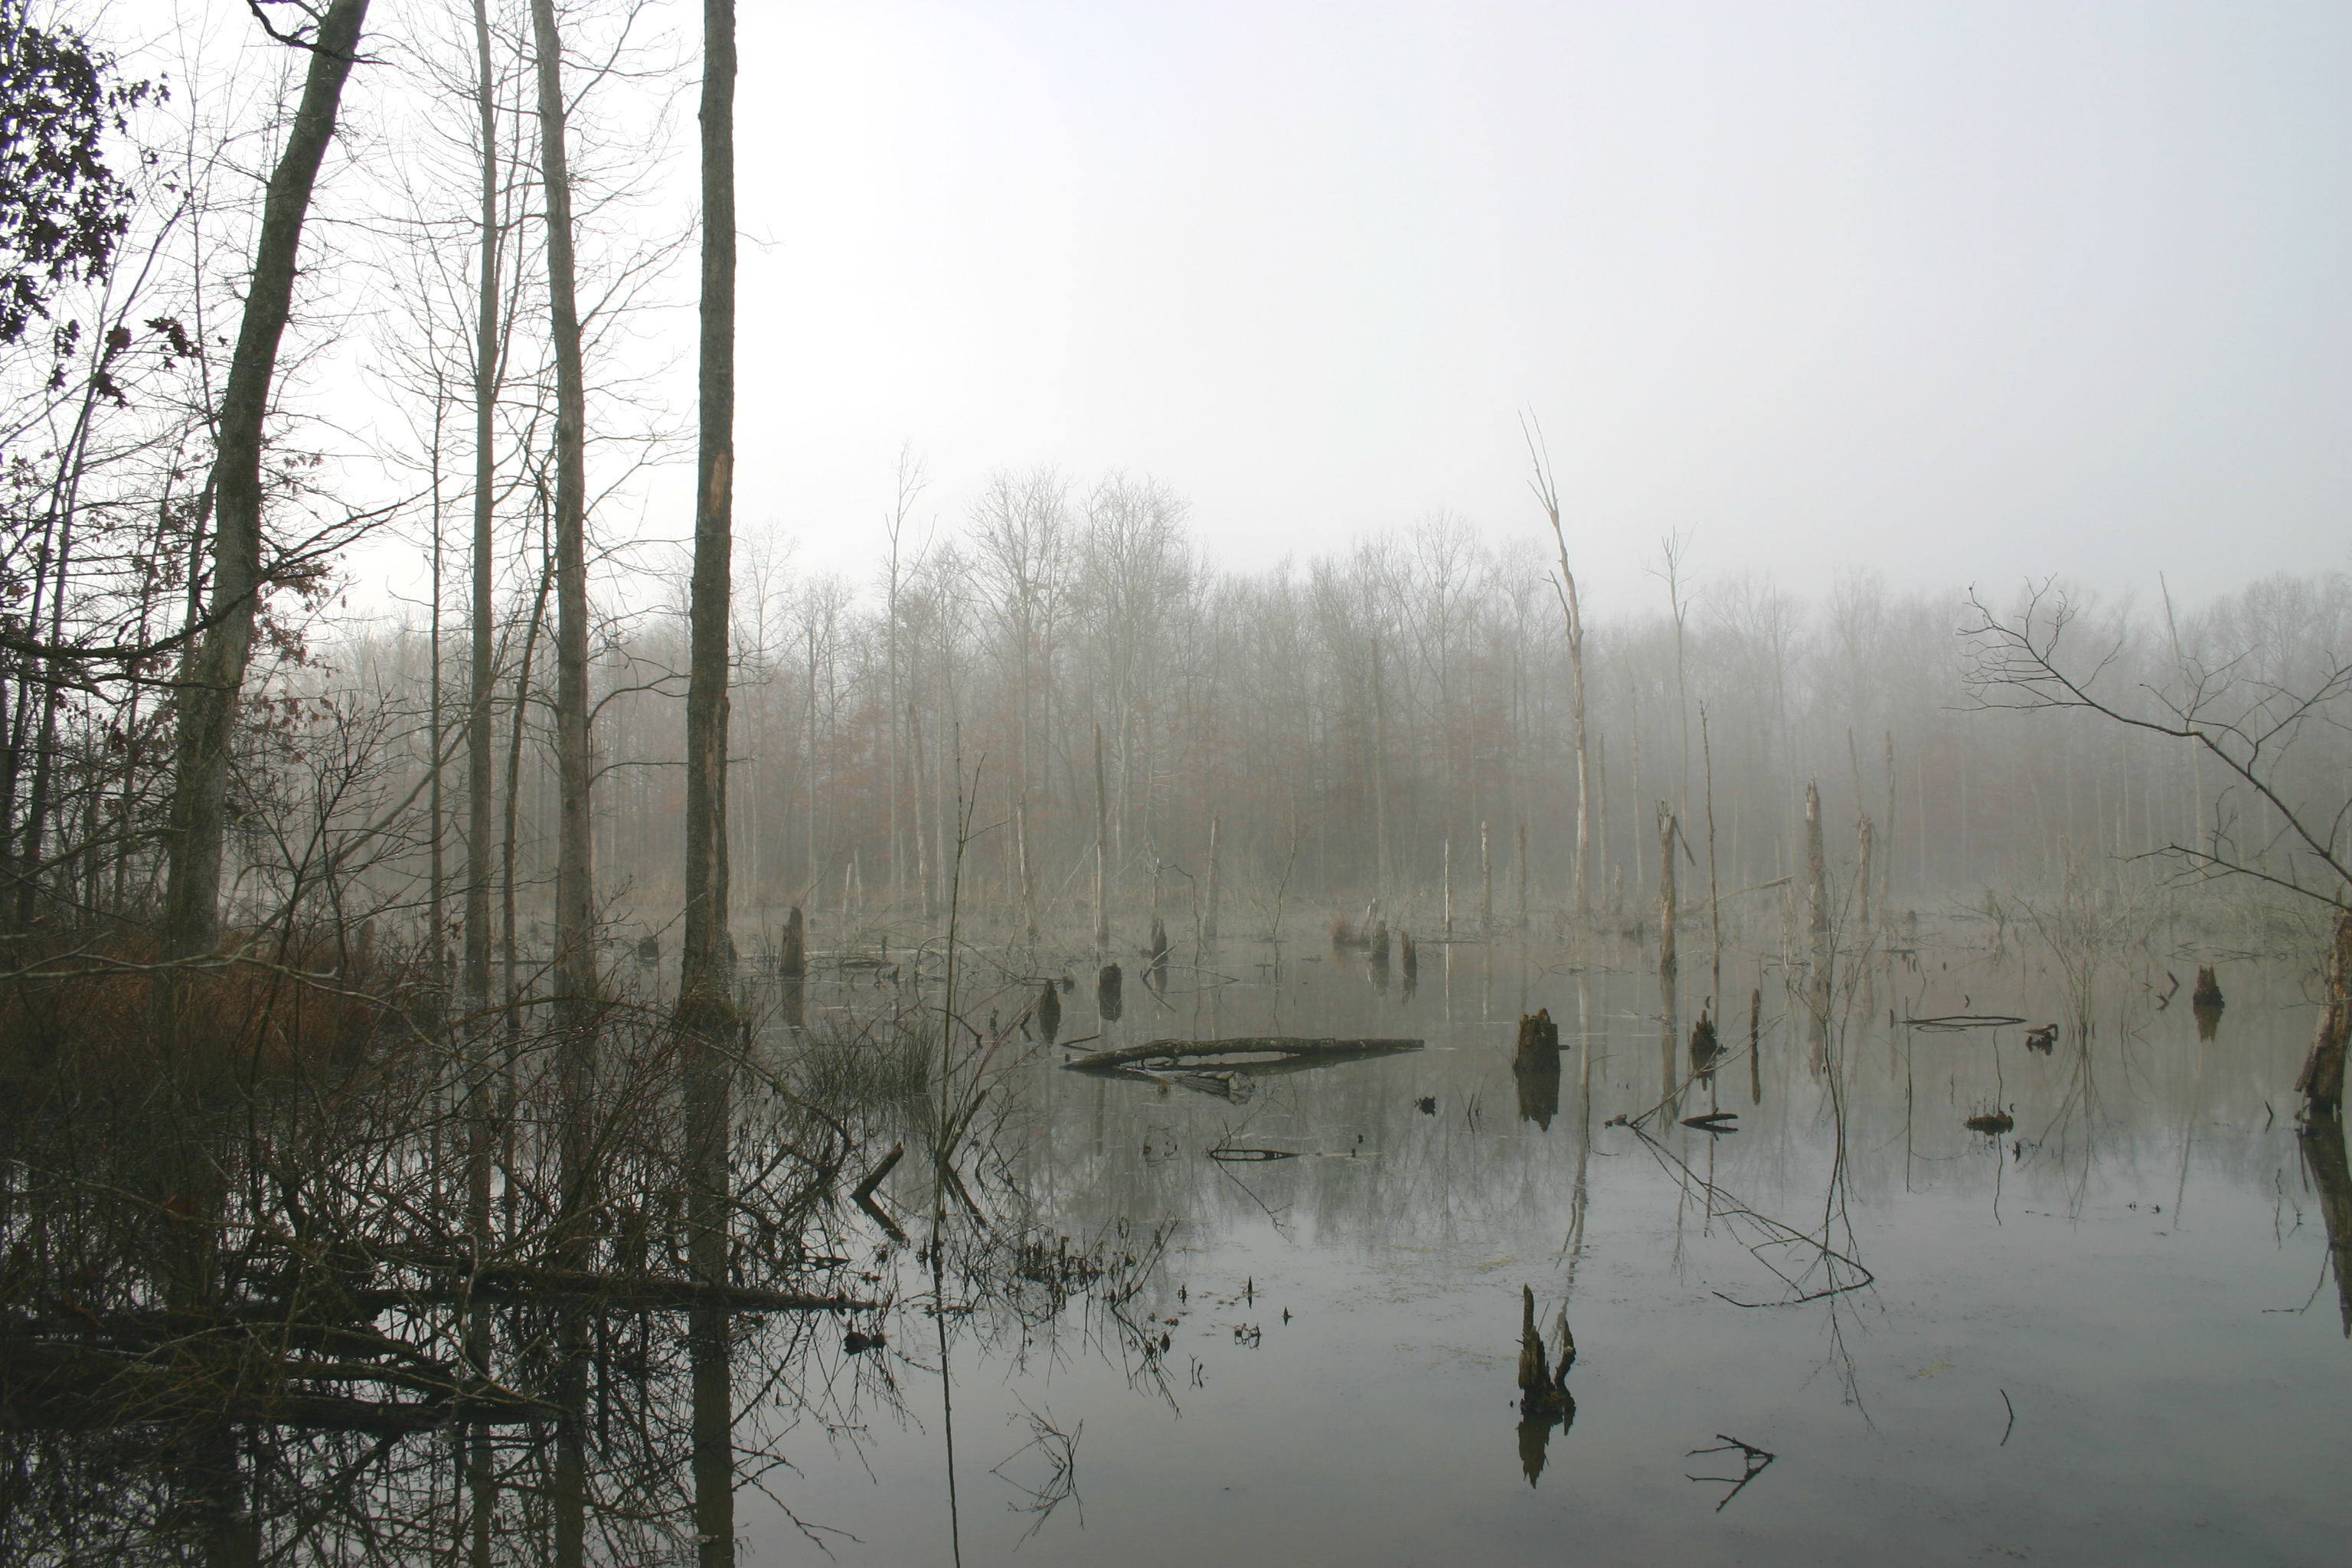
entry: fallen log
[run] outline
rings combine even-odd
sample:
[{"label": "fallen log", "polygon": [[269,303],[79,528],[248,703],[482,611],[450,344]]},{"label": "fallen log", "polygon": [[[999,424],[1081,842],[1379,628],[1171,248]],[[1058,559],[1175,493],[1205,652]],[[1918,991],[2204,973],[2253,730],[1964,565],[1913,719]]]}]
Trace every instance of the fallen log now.
[{"label": "fallen log", "polygon": [[1137,1067],[1216,1060],[1226,1058],[1272,1058],[1280,1062],[1330,1061],[1364,1058],[1421,1049],[1425,1042],[1416,1038],[1342,1039],[1286,1037],[1254,1037],[1211,1040],[1161,1039],[1091,1053],[1062,1065],[1075,1071],[1105,1072]]}]

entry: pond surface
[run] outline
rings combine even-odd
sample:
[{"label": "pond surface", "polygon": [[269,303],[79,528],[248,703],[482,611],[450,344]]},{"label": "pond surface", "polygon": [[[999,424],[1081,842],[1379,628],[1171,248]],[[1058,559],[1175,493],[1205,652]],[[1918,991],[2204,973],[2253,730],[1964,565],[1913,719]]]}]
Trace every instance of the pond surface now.
[{"label": "pond surface", "polygon": [[[1564,949],[1423,945],[1416,990],[1375,988],[1361,955],[1287,952],[1227,947],[1202,985],[1180,970],[1162,1001],[1129,980],[1125,1017],[1102,1026],[1081,986],[1062,1031],[1102,1043],[1260,1035],[1423,1037],[1423,1051],[1246,1079],[1081,1076],[1038,1050],[1007,1075],[982,1205],[1022,1204],[1048,1234],[1138,1257],[1120,1284],[1022,1321],[940,1287],[944,1318],[910,1267],[884,1350],[835,1364],[832,1427],[778,1411],[782,1469],[740,1506],[753,1563],[809,1556],[784,1504],[845,1563],[950,1562],[1309,1563],[2338,1562],[2352,1507],[2337,1472],[2352,1443],[2352,1360],[2315,1182],[2294,1121],[2292,1085],[2315,1017],[2301,978],[2247,961],[2221,967],[2228,1002],[2208,1041],[2163,962],[2107,962],[2085,995],[2037,957],[1927,943],[1842,986],[1821,1043],[1775,968],[1726,955],[1723,1060],[1696,1082],[1684,1041],[1712,980],[1705,953],[1686,957],[1670,1032],[1656,975],[1627,947],[1572,965]],[[1563,1310],[1576,1347],[1564,1422],[1522,1417],[1517,1377],[1523,1287],[1547,1331]],[[1559,1085],[1513,1071],[1517,1019],[1540,1006],[1561,1026]],[[906,1174],[882,1190],[921,1243],[929,1184]],[[2012,1016],[2019,1024],[1923,1029],[1903,1022],[1959,1015]],[[2029,1025],[2062,1025],[2047,1052],[2027,1046]],[[1681,1119],[1729,1111],[1718,1134]]]}]

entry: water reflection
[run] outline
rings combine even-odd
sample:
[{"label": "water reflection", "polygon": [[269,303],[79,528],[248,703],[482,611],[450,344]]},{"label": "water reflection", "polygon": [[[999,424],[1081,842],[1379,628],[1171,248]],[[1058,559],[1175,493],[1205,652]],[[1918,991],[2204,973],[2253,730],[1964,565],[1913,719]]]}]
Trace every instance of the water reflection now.
[{"label": "water reflection", "polygon": [[[679,1167],[675,1061],[652,1030],[604,1054],[592,1112],[603,1159],[576,1277],[551,1274],[550,1237],[564,1206],[553,1039],[517,1052],[483,1252],[474,1250],[465,1089],[430,1061],[216,1106],[195,1160],[154,1150],[150,1123],[11,1124],[5,1220],[11,1258],[52,1258],[34,1287],[8,1276],[0,1559],[542,1562],[704,1557],[737,1534],[773,1556],[803,1523],[846,1562],[1003,1556],[1160,1563],[1203,1552],[1237,1480],[1276,1492],[1361,1465],[1351,1489],[1296,1503],[1300,1517],[1380,1521],[1349,1556],[1375,1568],[1413,1554],[1381,1544],[1408,1474],[1602,1515],[1619,1495],[1651,1499],[1611,1549],[1632,1560],[1706,1555],[1648,1549],[1664,1483],[1703,1516],[1787,1451],[1809,1456],[1758,1490],[1860,1509],[1835,1472],[1878,1477],[1866,1424],[1940,1432],[1951,1400],[2019,1393],[2016,1452],[2039,1440],[2011,1350],[1971,1325],[2033,1314],[2041,1407],[2097,1401],[2145,1420],[2153,1400],[2066,1333],[2123,1304],[2176,1366],[2223,1353],[2172,1324],[2146,1269],[2159,1256],[2238,1308],[2224,1363],[2265,1387],[2287,1352],[2245,1345],[2311,1285],[2202,1273],[2259,1198],[2254,1268],[2333,1270],[2343,1331],[2352,1335],[2352,1188],[2341,1125],[2267,1126],[2301,1044],[2248,980],[2231,1052],[2201,1053],[2109,975],[2094,1035],[2021,1053],[1981,1032],[1932,1033],[1832,1014],[1815,1062],[1811,969],[1757,954],[1748,1017],[1709,997],[1686,1041],[1669,1025],[1666,1100],[1652,1073],[1655,997],[1646,929],[1641,942],[1481,945],[1481,991],[1499,963],[1530,1005],[1490,1022],[1444,995],[1392,1000],[1325,958],[1286,986],[1171,967],[1150,1028],[1182,1037],[1428,1035],[1431,1049],[1238,1076],[1081,1077],[1021,1040],[1020,1019],[1057,1038],[1034,952],[981,951],[965,1014],[1007,1020],[940,1077],[918,1020],[940,993],[820,973],[765,998],[780,1026],[738,1068],[735,1218],[725,1300],[696,1293]],[[1961,951],[1887,983],[1904,1016],[2053,1016],[2029,964]],[[1510,1286],[1522,1289],[1514,1474],[1497,1454]],[[1578,1411],[1565,1379],[1570,1310],[1587,1343],[1587,1440],[1561,1463]],[[1683,1124],[1736,1099],[1742,1051],[1751,1092],[1733,1137]],[[1233,975],[1273,974],[1271,951],[1227,942]],[[1458,1543],[1467,1559],[1514,1558],[1501,1529]],[[2196,1384],[2208,1420],[2237,1420],[2231,1395]],[[2194,1156],[2201,1229],[2179,1219]],[[2171,1520],[2152,1488],[2103,1487]]]}]

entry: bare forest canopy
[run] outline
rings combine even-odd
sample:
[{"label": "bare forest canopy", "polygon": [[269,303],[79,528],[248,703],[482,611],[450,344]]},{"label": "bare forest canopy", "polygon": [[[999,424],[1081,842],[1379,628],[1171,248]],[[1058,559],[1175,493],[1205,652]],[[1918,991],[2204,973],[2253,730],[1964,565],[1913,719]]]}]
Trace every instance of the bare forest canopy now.
[{"label": "bare forest canopy", "polygon": [[[1097,838],[1121,942],[1154,912],[1191,919],[1212,864],[1267,931],[1285,895],[1486,919],[1573,910],[1579,787],[1559,568],[1539,505],[1479,530],[1446,515],[1299,565],[1246,574],[1206,558],[1171,482],[1008,468],[972,496],[928,494],[910,458],[866,582],[796,574],[775,552],[735,552],[725,897],[753,929],[794,905],[870,919],[940,916],[956,882],[973,909],[1075,930],[1091,910]],[[458,940],[468,836],[493,836],[492,868],[527,921],[549,920],[559,860],[561,444],[533,17],[511,5],[380,7],[320,188],[265,433],[251,647],[224,802],[223,921],[248,932],[296,916]],[[1703,538],[1663,541],[1642,602],[1586,598],[1588,908],[1615,915],[1654,900],[1663,808],[1679,820],[1684,896],[1740,898],[1800,868],[1805,785],[1819,782],[1832,858],[1856,870],[1869,818],[1875,897],[1912,908],[2053,879],[2066,858],[2172,855],[2163,870],[2242,868],[2341,897],[2348,586],[2341,575],[2266,581],[2214,602],[2129,599],[2068,622],[2059,656],[2126,708],[2236,724],[2262,786],[2209,746],[2076,713],[1987,711],[2050,703],[1967,595],[1892,594],[1865,570],[1792,561],[1780,581],[1710,574]],[[44,70],[87,57],[50,175],[80,227],[15,240],[11,291],[33,325],[0,349],[8,485],[0,526],[0,914],[18,929],[154,920],[163,902],[185,667],[239,599],[218,582],[214,439],[264,192],[309,56],[253,36],[280,79],[238,91],[198,70],[142,85],[90,43],[41,56]],[[647,544],[636,484],[689,447],[677,418],[647,399],[625,349],[678,300],[685,241],[646,237],[652,162],[694,58],[633,9],[563,15],[579,76],[568,132],[583,367],[593,900],[611,921],[666,929],[684,906],[686,574],[675,550]],[[405,631],[354,629],[345,573],[399,549],[425,587]],[[358,452],[320,391],[350,384],[355,358],[390,417]],[[1611,527],[1568,496],[1569,564]],[[478,665],[488,668],[489,730],[467,732]],[[1984,602],[2021,637],[2018,591],[1998,588]],[[11,3],[0,14],[25,38],[43,14]]]},{"label": "bare forest canopy", "polygon": [[[1571,899],[1577,786],[1561,614],[1542,558],[1439,522],[1287,572],[1221,574],[1192,547],[1169,490],[1118,476],[1086,488],[1035,473],[1003,479],[972,504],[967,526],[868,585],[753,578],[738,585],[730,837],[740,919],[750,926],[793,903],[871,919],[939,912],[954,867],[959,787],[973,817],[964,898],[1075,931],[1091,911],[1099,739],[1114,908],[1123,941],[1140,942],[1149,906],[1189,921],[1206,881],[1213,826],[1227,894],[1255,900],[1265,929],[1278,890],[1358,905],[1377,894],[1437,917],[1449,879],[1457,921],[1517,915],[1521,898],[1547,921]],[[2070,713],[1989,711],[1983,639],[1967,595],[1892,595],[1866,574],[1838,574],[1809,601],[1767,581],[1696,579],[1688,571],[1657,591],[1675,613],[1600,613],[1586,646],[1593,800],[1591,902],[1608,911],[1655,903],[1660,803],[1677,814],[1703,866],[1709,820],[1724,896],[1801,870],[1805,784],[1819,780],[1833,858],[1855,861],[1857,816],[1873,818],[1880,893],[1925,910],[2005,888],[2054,886],[2065,856],[2137,858],[2181,846],[2313,878],[2275,807],[2192,745]],[[2324,683],[2352,640],[2352,580],[2336,575],[2254,584],[2168,625],[2160,608],[2092,613],[2067,627],[2064,643],[2125,703],[2181,693],[2189,665],[2235,676],[2234,719],[2259,681],[2303,689]],[[682,626],[673,616],[615,617],[598,660],[599,860],[607,896],[657,926],[677,909]],[[2352,761],[2342,698],[2295,735],[2279,778],[2287,799],[2326,819]],[[415,633],[347,650],[363,689],[415,694],[429,666]],[[526,715],[524,862],[545,877],[553,784],[537,718]],[[430,731],[419,713],[382,795],[410,790]],[[1684,898],[1706,896],[1685,861]]]}]

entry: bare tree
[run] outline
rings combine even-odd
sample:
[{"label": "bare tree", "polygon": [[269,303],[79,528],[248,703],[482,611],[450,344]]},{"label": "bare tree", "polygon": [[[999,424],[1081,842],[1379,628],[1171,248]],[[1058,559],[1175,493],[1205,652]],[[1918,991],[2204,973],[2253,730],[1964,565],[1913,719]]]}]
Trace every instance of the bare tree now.
[{"label": "bare tree", "polygon": [[559,837],[555,900],[555,984],[565,1008],[578,1014],[596,989],[593,940],[593,821],[590,795],[589,668],[585,544],[584,387],[576,280],[561,37],[551,0],[532,0],[551,338],[557,374],[554,518]]},{"label": "bare tree", "polygon": [[2303,751],[2344,733],[2352,693],[2352,665],[2331,654],[2302,672],[2264,671],[2246,647],[2206,657],[2181,651],[2175,683],[2123,686],[2120,638],[2109,637],[2078,650],[2081,608],[2065,592],[2047,582],[2030,587],[2015,614],[1996,613],[1976,593],[1969,595],[1965,688],[1979,707],[2009,710],[2080,711],[2179,742],[2216,763],[2263,811],[2248,814],[2251,829],[2224,813],[2228,789],[2213,801],[2214,820],[2200,823],[2196,842],[2168,841],[2161,850],[2200,874],[2248,877],[2340,910],[2352,910],[2352,797],[2344,798],[2340,770],[2301,767]]},{"label": "bare tree", "polygon": [[[210,488],[215,511],[214,568],[206,631],[184,665],[167,843],[170,857],[162,945],[167,959],[196,958],[216,946],[226,795],[240,700],[254,637],[257,607],[268,586],[262,574],[262,433],[280,342],[289,312],[302,228],[367,13],[367,0],[331,0],[304,46],[310,55],[300,103],[268,189],[250,286],[216,425],[216,452]],[[166,1031],[177,1031],[180,991],[167,976],[162,999]]]},{"label": "bare tree", "polygon": [[1534,471],[1530,483],[1553,531],[1560,572],[1554,584],[1563,611],[1571,676],[1571,738],[1577,771],[1577,799],[1572,898],[1575,915],[1580,921],[1589,916],[1592,783],[1587,721],[1587,699],[1584,657],[1585,626],[1579,594],[1566,543],[1557,486],[1540,428],[1531,415],[1522,416],[1522,426]]}]

